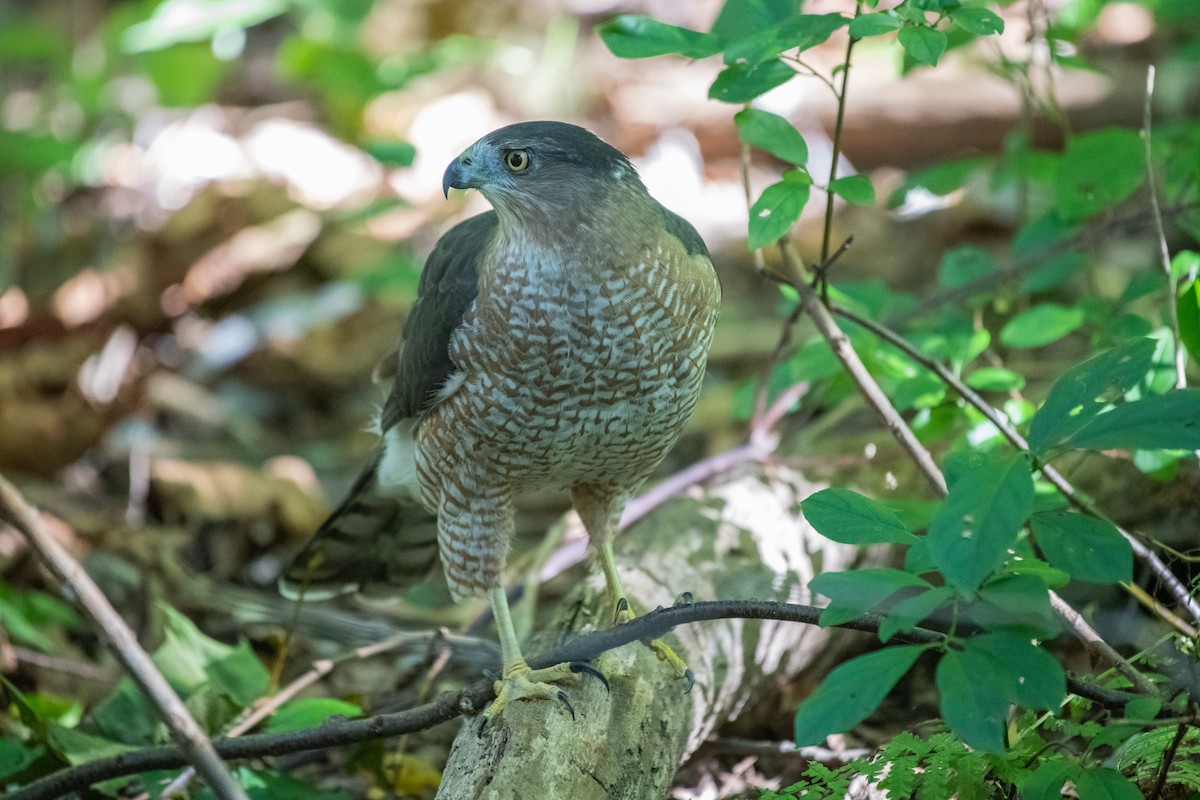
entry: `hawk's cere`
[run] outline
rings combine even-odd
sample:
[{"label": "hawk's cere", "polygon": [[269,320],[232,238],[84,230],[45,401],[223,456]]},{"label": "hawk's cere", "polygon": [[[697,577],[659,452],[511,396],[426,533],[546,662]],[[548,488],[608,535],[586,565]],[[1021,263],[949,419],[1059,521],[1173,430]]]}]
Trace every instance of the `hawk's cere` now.
[{"label": "hawk's cere", "polygon": [[[447,167],[442,188],[479,189],[495,210],[466,220],[441,237],[426,263],[381,419],[382,447],[351,492],[280,580],[285,593],[312,598],[356,590],[373,581],[400,585],[425,575],[438,552],[454,598],[488,595],[493,607],[503,650],[504,675],[495,709],[516,698],[562,696],[550,683],[571,675],[565,664],[532,673],[519,651],[502,582],[514,522],[513,493],[533,487],[557,486],[569,489],[607,579],[609,601],[620,618],[630,618],[611,545],[624,506],[673,446],[696,403],[718,312],[720,288],[706,248],[693,226],[652,199],[626,156],[582,128],[558,122],[529,122],[504,127],[478,140]],[[657,649],[682,673],[683,663],[661,643]]]}]

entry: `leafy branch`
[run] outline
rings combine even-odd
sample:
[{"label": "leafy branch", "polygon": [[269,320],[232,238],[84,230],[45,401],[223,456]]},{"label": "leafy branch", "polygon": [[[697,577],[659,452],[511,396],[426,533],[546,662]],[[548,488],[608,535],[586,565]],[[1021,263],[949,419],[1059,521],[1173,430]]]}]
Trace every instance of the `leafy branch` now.
[{"label": "leafy branch", "polygon": [[[494,698],[493,681],[484,678],[454,693],[447,693],[432,702],[408,710],[348,720],[331,720],[318,727],[276,734],[260,734],[212,741],[212,746],[221,757],[231,760],[271,756],[341,746],[419,731],[480,710]],[[635,641],[662,636],[678,626],[720,619],[775,620],[817,625],[823,609],[805,605],[764,601],[743,600],[698,602],[655,610],[619,626],[582,635],[529,659],[534,669],[566,661],[590,661],[605,652]],[[89,762],[44,777],[9,795],[7,800],[49,800],[103,781],[150,771],[177,768],[189,763],[178,747],[153,747]],[[1107,708],[1122,709],[1140,695],[1110,690],[1069,676],[1068,685],[1071,692]],[[946,634],[916,627],[895,637],[910,645],[939,646],[946,644]],[[831,627],[878,633],[885,619],[877,615],[867,614]]]}]

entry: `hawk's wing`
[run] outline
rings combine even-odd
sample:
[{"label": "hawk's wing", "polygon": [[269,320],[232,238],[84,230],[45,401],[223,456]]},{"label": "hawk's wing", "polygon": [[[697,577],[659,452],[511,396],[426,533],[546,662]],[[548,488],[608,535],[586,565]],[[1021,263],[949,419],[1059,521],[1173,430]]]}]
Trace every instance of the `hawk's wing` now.
[{"label": "hawk's wing", "polygon": [[380,432],[386,432],[403,419],[418,417],[428,409],[434,397],[454,368],[448,353],[451,333],[462,323],[464,316],[477,294],[478,263],[498,224],[495,211],[473,217],[455,226],[440,239],[428,258],[420,280],[417,298],[404,325],[403,340],[393,386],[382,411]]},{"label": "hawk's wing", "polygon": [[279,583],[284,596],[322,599],[375,586],[405,587],[428,574],[437,556],[437,518],[422,507],[416,486],[381,485],[380,476],[391,470],[407,471],[415,453],[411,429],[394,427],[423,414],[454,368],[448,354],[450,335],[461,323],[477,292],[478,263],[498,224],[494,211],[461,222],[441,237],[427,260],[419,283],[418,294],[404,326],[402,347],[395,365],[394,385],[382,410],[380,431],[384,436],[384,447],[359,476],[350,492],[281,575]]}]

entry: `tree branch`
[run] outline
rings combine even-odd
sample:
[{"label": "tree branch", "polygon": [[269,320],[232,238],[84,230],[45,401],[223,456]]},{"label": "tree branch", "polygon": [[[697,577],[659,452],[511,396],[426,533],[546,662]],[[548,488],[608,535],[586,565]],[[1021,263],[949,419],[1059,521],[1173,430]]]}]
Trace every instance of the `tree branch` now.
[{"label": "tree branch", "polygon": [[248,800],[246,793],[226,768],[205,733],[139,644],[134,634],[90,576],[56,539],[38,512],[8,480],[0,475],[0,519],[9,523],[24,534],[33,550],[50,569],[62,586],[68,587],[78,598],[80,604],[99,629],[134,681],[152,702],[181,750],[179,757],[183,763],[192,763],[221,800]]},{"label": "tree branch", "polygon": [[[278,734],[260,734],[212,742],[217,754],[226,759],[256,758],[340,746],[423,730],[483,708],[494,698],[493,682],[486,678],[427,704],[409,710],[351,720],[330,721],[320,727]],[[787,621],[816,625],[822,609],[810,606],[766,601],[741,600],[704,602],[657,609],[620,626],[589,633],[547,650],[528,661],[536,669],[567,661],[590,661],[607,651],[635,641],[660,637],[679,625],[729,618]],[[102,781],[148,771],[179,768],[188,762],[179,748],[166,746],[144,749],[66,769],[37,781],[9,795],[6,800],[50,800]],[[1111,691],[1069,676],[1068,691],[1110,709],[1119,709],[1139,695]],[[895,640],[908,643],[933,643],[945,641],[944,634],[921,628],[896,635]],[[865,615],[836,627],[876,633],[882,620],[878,615]]]},{"label": "tree branch", "polygon": [[[886,326],[863,317],[843,308],[833,306],[832,313],[856,324],[893,346],[936,375],[969,404],[981,413],[1016,448],[1028,451],[1028,443],[1007,418],[949,370],[937,361],[928,358],[902,336]],[[1113,522],[1052,466],[1043,464],[1041,468],[1042,474],[1074,507],[1091,516],[1110,522],[1130,544],[1135,555],[1149,567],[1188,612],[1196,623],[1200,623],[1200,605],[1180,580],[1161,559],[1157,553],[1137,538],[1134,534]],[[1185,631],[1185,635],[1194,635],[1194,629]]]}]

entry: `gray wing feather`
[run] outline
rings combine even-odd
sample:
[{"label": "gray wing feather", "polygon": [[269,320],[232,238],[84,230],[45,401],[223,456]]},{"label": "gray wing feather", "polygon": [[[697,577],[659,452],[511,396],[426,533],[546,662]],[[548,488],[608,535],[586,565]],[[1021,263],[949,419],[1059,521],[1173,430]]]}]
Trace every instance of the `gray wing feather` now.
[{"label": "gray wing feather", "polygon": [[451,335],[462,322],[477,293],[478,266],[484,252],[498,225],[495,212],[487,212],[460,223],[442,236],[427,259],[419,284],[417,298],[404,325],[402,347],[392,389],[385,403],[381,418],[381,430],[386,431],[403,419],[418,417],[427,410],[433,398],[455,367],[448,354]]},{"label": "gray wing feather", "polygon": [[689,256],[700,255],[710,257],[709,252],[703,240],[697,231],[689,222],[660,204],[664,219],[664,225],[667,231],[681,241],[685,247]]}]

